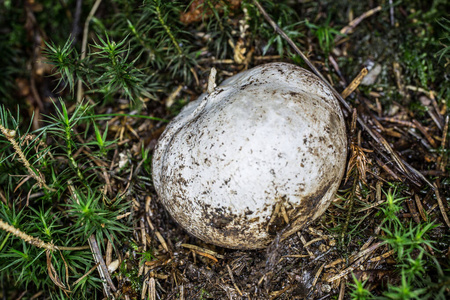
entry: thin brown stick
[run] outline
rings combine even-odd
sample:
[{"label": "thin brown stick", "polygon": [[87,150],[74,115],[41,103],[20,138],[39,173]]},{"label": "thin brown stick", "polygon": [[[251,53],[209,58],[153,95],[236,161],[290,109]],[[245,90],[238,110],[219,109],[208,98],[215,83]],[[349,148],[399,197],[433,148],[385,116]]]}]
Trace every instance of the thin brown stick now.
[{"label": "thin brown stick", "polygon": [[438,187],[435,184],[435,192],[436,198],[438,202],[440,210],[444,219],[444,220],[448,227],[450,227],[450,222],[448,217],[443,203],[439,193]]},{"label": "thin brown stick", "polygon": [[379,117],[378,120],[381,121],[385,121],[391,123],[399,124],[400,125],[409,127],[414,128],[416,128],[416,124],[415,126],[412,122],[403,120],[399,120],[392,117]]},{"label": "thin brown stick", "polygon": [[332,65],[336,72],[339,77],[344,85],[347,85],[347,82],[342,74],[336,61],[332,55],[329,55],[328,59]]},{"label": "thin brown stick", "polygon": [[389,175],[391,175],[394,180],[402,182],[401,178],[400,178],[385,164],[384,164],[382,160],[376,157],[375,159],[378,165],[382,167]]},{"label": "thin brown stick", "polygon": [[156,300],[156,291],[155,282],[155,278],[151,277],[149,280],[148,288],[149,300]]},{"label": "thin brown stick", "polygon": [[33,237],[25,233],[11,225],[1,220],[0,221],[0,229],[6,232],[10,233],[15,236],[30,244],[39,248],[43,248],[51,251],[58,250],[67,250],[71,251],[88,249],[89,247],[88,246],[72,247],[58,246],[54,245],[51,243],[47,243],[36,237]]},{"label": "thin brown stick", "polygon": [[343,99],[346,99],[360,84],[363,79],[368,73],[368,72],[367,68],[363,68],[360,72],[353,80],[345,89],[341,94]]},{"label": "thin brown stick", "polygon": [[383,259],[385,259],[395,253],[395,249],[392,249],[387,252],[382,254],[382,255],[375,257],[371,258],[368,262],[375,262],[379,261]]},{"label": "thin brown stick", "polygon": [[423,207],[420,199],[418,195],[416,194],[414,195],[416,204],[418,208],[419,213],[424,221],[426,221],[426,217],[424,208]]},{"label": "thin brown stick", "polygon": [[77,280],[72,284],[72,287],[76,287],[74,286],[78,283],[91,273],[98,267],[100,263],[96,263],[89,271]]},{"label": "thin brown stick", "polygon": [[61,252],[60,250],[59,253],[64,263],[65,269],[65,274],[66,284],[69,288],[70,287],[69,280],[69,268],[67,263],[64,257]]},{"label": "thin brown stick", "polygon": [[[252,0],[267,21],[281,37],[287,41],[288,43],[310,68],[323,82],[333,93],[335,96],[349,113],[352,111],[352,108],[342,97],[300,50],[296,45],[285,33],[272,19],[267,13],[257,0]],[[395,151],[391,147],[385,139],[374,131],[358,116],[357,120],[360,125],[377,143],[382,145],[385,151],[389,153],[391,157],[398,166],[401,171],[415,184],[414,176],[415,176],[425,182],[434,190],[435,188],[422,174],[410,166],[407,168]]]},{"label": "thin brown stick", "polygon": [[[449,115],[447,115],[445,119],[445,124],[443,129],[441,146],[443,151],[444,149],[445,151],[447,144],[446,146],[447,140],[447,136],[449,128]],[[447,156],[443,153],[438,157],[437,162],[437,166],[439,171],[445,172],[445,168],[446,164]]]},{"label": "thin brown stick", "polygon": [[113,245],[111,241],[109,240],[108,239],[107,244],[106,253],[105,262],[108,267],[110,265],[112,261],[112,257]]},{"label": "thin brown stick", "polygon": [[47,263],[47,267],[49,276],[53,283],[61,289],[67,295],[68,291],[69,293],[70,291],[61,280],[58,275],[51,261],[51,252],[52,251],[48,250],[46,252]]},{"label": "thin brown stick", "polygon": [[305,246],[308,244],[306,240],[303,235],[302,236],[300,232],[297,232],[297,234],[299,237],[303,245],[303,247],[307,252],[311,258],[315,258],[315,256],[313,252],[311,252],[308,246]]},{"label": "thin brown stick", "polygon": [[341,280],[340,287],[340,291],[339,293],[338,300],[343,300],[344,298],[345,292],[346,280],[344,279],[345,280]]},{"label": "thin brown stick", "polygon": [[10,233],[15,236],[30,244],[39,248],[43,248],[48,250],[53,251],[57,249],[54,245],[50,243],[46,243],[40,239],[36,237],[33,237],[21,231],[13,226],[8,224],[0,219],[0,229],[1,229],[6,232]]},{"label": "thin brown stick", "polygon": [[[25,156],[21,148],[15,139],[16,131],[7,129],[0,124],[0,130],[2,133],[12,145],[14,150],[19,157],[23,164],[26,168],[30,176],[32,176],[38,183],[40,187],[43,187],[50,191],[55,191],[54,189],[47,186],[45,182],[45,180],[41,173],[37,170],[33,170],[33,169],[28,161]],[[0,122],[1,124],[1,120],[0,118]]]},{"label": "thin brown stick", "polygon": [[315,238],[311,240],[302,246],[307,247],[312,244],[319,241],[326,239],[326,237],[317,237],[319,238]]},{"label": "thin brown stick", "polygon": [[231,269],[227,263],[227,269],[232,282],[235,288],[241,297],[243,296],[243,295],[236,283],[234,279],[234,277]]},{"label": "thin brown stick", "polygon": [[224,258],[224,256],[217,253],[211,250],[194,245],[188,244],[181,244],[182,247],[197,251],[197,252],[201,252],[206,253],[212,256],[222,259]]},{"label": "thin brown stick", "polygon": [[407,198],[406,201],[407,205],[413,219],[416,223],[420,223],[419,213],[417,211],[414,203],[412,198]]},{"label": "thin brown stick", "polygon": [[103,287],[107,297],[111,299],[115,299],[114,298],[112,294],[111,291],[115,292],[117,290],[111,278],[107,267],[105,263],[101,254],[100,247],[99,249],[98,244],[94,235],[92,234],[88,239],[89,244],[91,249],[94,260],[98,265],[97,269],[98,271],[103,284]]},{"label": "thin brown stick", "polygon": [[366,243],[362,246],[360,250],[362,251],[368,248],[372,242],[376,239],[376,236],[378,236],[381,230],[382,224],[384,223],[380,223],[376,228],[372,236],[370,236]]},{"label": "thin brown stick", "polygon": [[210,254],[198,251],[195,251],[197,254],[208,258],[212,260],[217,263],[219,262],[218,259],[211,255]]},{"label": "thin brown stick", "polygon": [[[81,60],[83,60],[86,56],[87,41],[88,37],[89,24],[96,12],[102,0],[96,0],[85,22],[83,31],[83,35],[81,53]],[[77,103],[81,103],[83,96],[83,89],[82,82],[78,80],[77,93]]]},{"label": "thin brown stick", "polygon": [[325,268],[335,267],[334,266],[336,265],[344,262],[344,259],[340,258],[338,259],[337,259],[334,261],[326,265]]},{"label": "thin brown stick", "polygon": [[2,189],[1,188],[0,186],[0,200],[6,205],[8,205],[8,202],[6,198]]},{"label": "thin brown stick", "polygon": [[312,287],[314,287],[316,285],[319,278],[325,266],[325,263],[323,263],[319,268],[315,275],[312,283]]},{"label": "thin brown stick", "polygon": [[354,261],[359,258],[367,255],[372,252],[376,249],[384,244],[384,242],[379,242],[375,244],[362,250],[365,245],[362,248],[361,246],[361,251],[355,255],[350,257],[350,261]]},{"label": "thin brown stick", "polygon": [[342,34],[347,34],[352,32],[354,28],[366,18],[371,16],[382,9],[382,7],[380,6],[378,6],[364,13],[360,16],[351,21],[348,25],[341,29],[340,32]]},{"label": "thin brown stick", "polygon": [[413,122],[413,123],[416,127],[424,136],[433,148],[437,148],[437,144],[433,138],[430,135],[424,127],[418,121],[414,119]]},{"label": "thin brown stick", "polygon": [[341,278],[345,276],[355,269],[357,267],[366,259],[368,255],[379,247],[384,243],[380,242],[375,244],[363,251],[362,251],[355,256],[355,258],[360,257],[357,261],[347,268],[342,271],[338,274],[326,280],[329,282],[331,282]]}]

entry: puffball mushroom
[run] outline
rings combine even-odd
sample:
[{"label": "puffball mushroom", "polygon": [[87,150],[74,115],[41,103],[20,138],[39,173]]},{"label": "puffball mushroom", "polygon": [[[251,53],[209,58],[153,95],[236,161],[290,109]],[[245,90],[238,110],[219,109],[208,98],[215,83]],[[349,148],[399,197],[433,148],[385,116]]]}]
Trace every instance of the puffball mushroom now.
[{"label": "puffball mushroom", "polygon": [[331,91],[312,73],[295,65],[284,63],[269,63],[240,73],[226,80],[210,93],[205,93],[185,107],[169,124],[160,138],[153,156],[153,182],[161,202],[173,218],[188,232],[206,242],[228,248],[245,249],[257,249],[266,247],[284,227],[281,238],[287,237],[324,213],[332,200],[343,176],[346,162],[347,141],[344,120],[338,103]]}]

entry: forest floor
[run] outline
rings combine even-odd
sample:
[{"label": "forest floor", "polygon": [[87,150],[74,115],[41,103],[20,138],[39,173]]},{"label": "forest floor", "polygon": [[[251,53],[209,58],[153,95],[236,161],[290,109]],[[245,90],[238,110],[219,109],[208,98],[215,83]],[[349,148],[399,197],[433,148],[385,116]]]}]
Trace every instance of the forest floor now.
[{"label": "forest floor", "polygon": [[[450,181],[449,173],[450,37],[449,4],[444,1],[260,1],[268,15],[293,41],[306,57],[306,62],[270,24],[255,1],[189,1],[182,3],[159,1],[76,1],[25,0],[0,2],[0,205],[0,298],[10,299],[267,299],[450,299],[450,223],[449,219]],[[342,97],[342,109],[346,122],[349,146],[346,172],[334,201],[324,215],[285,240],[276,239],[266,250],[234,250],[207,244],[189,234],[174,221],[159,201],[151,177],[152,152],[167,124],[183,107],[206,91],[211,67],[217,69],[217,82],[260,64],[280,61],[296,64],[310,70],[309,61]]]}]

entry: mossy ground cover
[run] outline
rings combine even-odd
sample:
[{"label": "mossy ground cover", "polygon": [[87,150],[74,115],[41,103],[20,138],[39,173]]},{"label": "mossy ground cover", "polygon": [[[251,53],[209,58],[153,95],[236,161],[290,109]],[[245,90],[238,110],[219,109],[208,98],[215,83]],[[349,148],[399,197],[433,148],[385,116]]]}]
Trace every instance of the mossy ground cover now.
[{"label": "mossy ground cover", "polygon": [[[450,24],[448,1],[260,1],[268,14],[340,94],[365,67],[368,73],[359,85],[345,100],[352,109],[343,109],[348,129],[349,153],[346,175],[334,202],[322,217],[285,241],[273,243],[268,249],[256,251],[229,250],[204,243],[188,234],[173,221],[158,201],[151,179],[152,152],[165,126],[188,103],[206,91],[210,68],[216,67],[218,83],[241,71],[266,62],[285,61],[308,68],[307,64],[269,24],[252,0],[143,1],[123,0],[19,0],[0,3],[0,284],[0,296],[4,299],[142,299],[444,299],[450,298],[449,161],[448,107],[450,103]],[[357,118],[366,124],[372,134],[362,128]]]}]

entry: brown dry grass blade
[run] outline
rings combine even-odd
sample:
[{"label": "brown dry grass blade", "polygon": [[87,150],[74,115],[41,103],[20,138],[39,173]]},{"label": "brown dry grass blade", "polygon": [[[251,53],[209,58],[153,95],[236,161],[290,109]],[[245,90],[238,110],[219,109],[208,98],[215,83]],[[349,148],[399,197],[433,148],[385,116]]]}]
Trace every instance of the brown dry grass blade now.
[{"label": "brown dry grass blade", "polygon": [[50,250],[46,250],[47,265],[48,273],[49,276],[53,283],[57,286],[67,295],[71,292],[65,285],[61,280],[58,275],[51,261],[51,252]]},{"label": "brown dry grass blade", "polygon": [[117,289],[113,283],[106,265],[101,254],[101,252],[95,237],[94,235],[91,235],[88,239],[89,244],[91,249],[94,260],[98,265],[97,269],[102,280],[104,291],[109,299],[113,297],[111,291],[116,293]]}]

